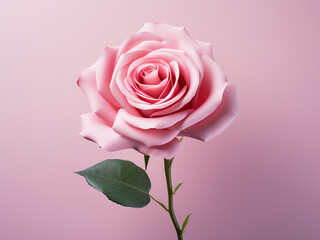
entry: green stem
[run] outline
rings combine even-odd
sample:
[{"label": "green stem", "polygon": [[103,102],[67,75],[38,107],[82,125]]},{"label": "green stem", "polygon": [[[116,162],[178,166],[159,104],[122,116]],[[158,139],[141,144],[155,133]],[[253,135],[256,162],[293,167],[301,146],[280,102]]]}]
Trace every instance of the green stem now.
[{"label": "green stem", "polygon": [[168,208],[171,219],[177,234],[178,240],[183,240],[183,234],[181,230],[177,220],[174,212],[173,201],[172,179],[171,176],[171,168],[173,160],[173,158],[171,159],[164,159],[164,164],[166,180],[168,193]]}]

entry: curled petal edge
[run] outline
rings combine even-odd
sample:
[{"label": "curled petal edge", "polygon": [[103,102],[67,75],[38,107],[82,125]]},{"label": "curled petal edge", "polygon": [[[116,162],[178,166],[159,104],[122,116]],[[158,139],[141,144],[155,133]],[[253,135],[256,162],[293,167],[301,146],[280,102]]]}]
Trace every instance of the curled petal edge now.
[{"label": "curled petal edge", "polygon": [[102,118],[110,124],[112,124],[113,123],[117,113],[117,111],[116,107],[108,102],[98,91],[96,81],[96,68],[97,62],[90,67],[84,70],[83,71],[77,81],[78,86],[80,87],[87,99],[91,108],[98,116]]},{"label": "curled petal edge", "polygon": [[136,141],[127,138],[113,131],[112,127],[108,126],[106,122],[102,119],[98,117],[95,113],[90,113],[81,115],[82,129],[80,135],[87,139],[96,143],[103,149],[111,152],[125,149],[132,148],[144,154],[155,156],[158,156],[169,159],[175,156],[178,150],[180,142],[177,138],[172,139],[171,141],[165,144],[161,145],[148,147],[145,145]]},{"label": "curled petal edge", "polygon": [[116,118],[112,127],[114,131],[123,136],[133,140],[141,143],[148,147],[163,145],[173,140],[178,135],[179,131],[177,130],[172,130],[167,128],[163,129],[142,129],[134,127],[125,122],[120,116],[119,113]]}]

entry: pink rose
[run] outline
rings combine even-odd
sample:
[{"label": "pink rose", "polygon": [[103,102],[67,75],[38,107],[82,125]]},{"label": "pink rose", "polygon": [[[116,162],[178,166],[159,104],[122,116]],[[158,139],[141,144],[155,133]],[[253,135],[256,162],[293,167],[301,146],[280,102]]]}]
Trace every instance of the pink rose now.
[{"label": "pink rose", "polygon": [[142,153],[149,155],[158,155],[168,159],[174,157],[179,145],[178,136],[186,136],[205,141],[212,139],[224,130],[233,121],[238,111],[235,87],[229,84],[222,70],[213,59],[212,47],[210,43],[194,40],[183,27],[177,27],[161,23],[146,23],[141,30],[129,38],[119,47],[106,47],[102,55],[93,65],[82,72],[78,80],[78,84],[88,99],[92,112],[81,116],[83,129],[80,134],[87,139],[94,141],[102,148],[111,151],[133,148]]}]

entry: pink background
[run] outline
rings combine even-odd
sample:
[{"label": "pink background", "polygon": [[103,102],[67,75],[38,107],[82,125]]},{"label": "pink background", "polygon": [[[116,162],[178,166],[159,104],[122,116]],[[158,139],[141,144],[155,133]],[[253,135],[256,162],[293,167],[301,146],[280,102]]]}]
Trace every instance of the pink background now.
[{"label": "pink background", "polygon": [[[130,35],[140,29],[144,22],[159,21],[185,27],[196,39],[213,42],[215,58],[223,68],[231,82],[237,85],[241,114],[227,130],[215,139],[207,143],[189,139],[184,140],[174,163],[173,176],[175,183],[185,182],[175,199],[178,218],[181,222],[187,213],[193,212],[184,239],[245,240],[320,240],[320,106],[320,71],[320,1],[314,1],[147,1],[47,1],[5,0],[0,2],[0,104],[1,108],[0,141],[0,240],[55,240],[59,239],[96,240],[151,239],[156,240],[175,239],[175,233],[167,214],[153,202],[144,209],[123,208],[109,201],[101,194],[88,186],[83,178],[73,173],[108,158],[116,157],[133,160],[138,165],[143,166],[142,156],[132,150],[113,153],[103,152],[96,145],[81,138],[78,134],[80,127],[79,115],[89,111],[89,106],[76,83],[79,73],[98,58],[106,45],[118,45]],[[152,158],[149,171],[153,186],[151,193],[162,201],[166,201],[164,173],[161,158]]]}]

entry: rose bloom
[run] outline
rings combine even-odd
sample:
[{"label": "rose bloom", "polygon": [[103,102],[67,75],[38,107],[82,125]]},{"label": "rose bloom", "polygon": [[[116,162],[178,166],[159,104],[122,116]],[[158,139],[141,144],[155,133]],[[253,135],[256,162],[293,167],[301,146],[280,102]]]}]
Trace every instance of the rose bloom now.
[{"label": "rose bloom", "polygon": [[175,155],[180,143],[178,137],[186,136],[205,141],[212,139],[228,127],[238,113],[235,87],[229,84],[223,72],[214,60],[211,44],[193,39],[183,27],[177,27],[162,23],[147,23],[136,33],[129,38],[118,47],[106,47],[102,55],[93,65],[82,72],[78,80],[78,84],[89,102],[92,112],[81,116],[82,124],[82,130],[80,134],[87,139],[96,142],[101,148],[111,151],[132,148],[146,155],[156,155],[166,158],[171,158]]}]

